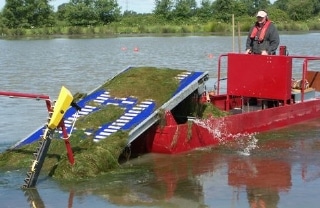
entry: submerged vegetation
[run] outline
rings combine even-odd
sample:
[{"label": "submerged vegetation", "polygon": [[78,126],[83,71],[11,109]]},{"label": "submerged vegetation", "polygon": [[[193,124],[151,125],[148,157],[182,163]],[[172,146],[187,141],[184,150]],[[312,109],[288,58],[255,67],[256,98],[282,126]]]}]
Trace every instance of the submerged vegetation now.
[{"label": "submerged vegetation", "polygon": [[[122,132],[116,133],[110,136],[109,138],[96,143],[91,138],[83,139],[85,137],[84,133],[80,131],[76,131],[70,138],[70,142],[74,153],[75,164],[71,165],[68,160],[65,145],[62,139],[53,139],[51,144],[42,169],[42,172],[48,175],[58,179],[74,180],[90,178],[109,171],[119,167],[118,158],[126,144],[126,134]],[[33,154],[38,146],[37,142],[32,144],[27,145],[19,149],[8,150],[0,154],[0,169],[11,170],[19,168],[25,169],[27,172],[27,168],[32,164]]]},{"label": "submerged vegetation", "polygon": [[[85,134],[89,131],[93,133],[99,129],[99,127],[116,119],[123,115],[124,111],[121,107],[113,105],[101,105],[99,102],[89,101],[87,105],[95,106],[99,109],[86,116],[79,117],[75,123],[75,127],[70,137],[70,141],[76,163],[72,165],[69,163],[66,150],[65,145],[58,132],[55,133],[43,166],[42,171],[48,175],[58,179],[70,180],[91,178],[121,167],[118,160],[127,144],[128,132],[119,131],[98,142],[94,142],[92,135]],[[130,96],[135,97],[138,101],[153,100],[156,104],[158,108],[168,101],[177,89],[179,83],[176,77],[185,70],[163,68],[145,67],[137,67],[125,71],[114,78],[106,82],[101,88],[108,91],[112,97],[126,97]],[[4,169],[8,170],[15,169],[26,169],[32,164],[33,154],[38,146],[37,142],[18,149],[8,150],[0,154],[0,169]],[[192,94],[173,109],[174,114],[204,118],[211,116],[223,116],[227,114],[219,110],[211,105],[194,102],[196,97]],[[79,100],[85,94],[78,93],[74,96]],[[164,112],[161,108],[158,112],[164,114]],[[179,118],[176,118],[179,124]],[[159,123],[161,126],[161,118]]]}]

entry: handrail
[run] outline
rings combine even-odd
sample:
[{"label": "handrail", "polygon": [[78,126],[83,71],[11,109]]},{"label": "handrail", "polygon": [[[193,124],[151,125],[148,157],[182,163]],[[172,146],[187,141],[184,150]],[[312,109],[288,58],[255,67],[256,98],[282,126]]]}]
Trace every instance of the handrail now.
[{"label": "handrail", "polygon": [[312,56],[289,56],[296,59],[304,59],[303,62],[302,68],[302,72],[301,89],[301,102],[305,101],[304,100],[305,91],[306,75],[308,71],[308,63],[309,61],[313,61],[320,60],[320,57]]},{"label": "handrail", "polygon": [[0,91],[0,96],[7,96],[12,98],[16,97],[21,98],[27,98],[42,99],[47,100],[45,99],[50,99],[48,95],[40,94],[23,93],[17,92],[4,91]]},{"label": "handrail", "polygon": [[219,56],[218,63],[218,73],[217,77],[218,75],[217,80],[217,90],[216,94],[219,95],[220,93],[220,87],[221,71],[221,61],[222,57],[228,56],[228,54],[222,54]]},{"label": "handrail", "polygon": [[29,99],[44,100],[46,102],[46,106],[49,113],[51,110],[51,101],[49,96],[48,95],[40,94],[25,93],[8,91],[0,91],[0,96],[5,96],[11,98],[25,98]]}]

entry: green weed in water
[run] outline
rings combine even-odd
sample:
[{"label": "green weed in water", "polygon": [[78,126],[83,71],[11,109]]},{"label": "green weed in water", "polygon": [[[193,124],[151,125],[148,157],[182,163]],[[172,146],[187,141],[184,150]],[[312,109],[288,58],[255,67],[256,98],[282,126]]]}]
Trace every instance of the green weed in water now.
[{"label": "green weed in water", "polygon": [[118,159],[123,150],[127,144],[127,133],[119,131],[113,134],[106,139],[104,139],[98,142],[95,142],[91,139],[84,139],[78,140],[78,145],[73,148],[74,152],[75,164],[71,165],[69,162],[66,154],[63,154],[59,162],[59,164],[54,171],[53,175],[55,178],[72,180],[77,179],[82,179],[94,177],[120,167]]}]

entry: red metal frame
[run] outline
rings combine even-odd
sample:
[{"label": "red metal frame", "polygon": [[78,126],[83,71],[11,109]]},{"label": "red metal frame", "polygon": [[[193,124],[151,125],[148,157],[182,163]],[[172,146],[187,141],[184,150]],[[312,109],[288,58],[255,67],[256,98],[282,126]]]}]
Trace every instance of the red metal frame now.
[{"label": "red metal frame", "polygon": [[6,96],[12,98],[27,98],[39,100],[45,100],[46,105],[48,112],[51,112],[52,107],[51,104],[50,97],[48,95],[40,94],[23,93],[17,92],[4,91],[0,91],[0,96]]},{"label": "red metal frame", "polygon": [[218,75],[217,80],[217,95],[220,95],[220,89],[221,73],[221,66],[222,58],[224,57],[228,57],[228,54],[223,54],[219,56],[218,63],[218,72],[217,77]]},{"label": "red metal frame", "polygon": [[294,59],[303,59],[302,74],[302,82],[301,86],[302,84],[301,93],[301,102],[304,102],[305,87],[305,83],[307,79],[305,78],[307,78],[308,66],[309,61],[314,61],[318,60],[319,62],[320,58],[320,57],[315,57],[309,56],[311,57],[303,56],[290,56]]},{"label": "red metal frame", "polygon": [[[49,115],[52,111],[52,107],[50,98],[48,95],[40,94],[24,93],[16,92],[4,91],[0,91],[0,96],[4,96],[12,98],[24,98],[40,100],[44,100],[46,104],[46,105]],[[74,163],[74,158],[72,150],[68,137],[68,135],[63,119],[62,119],[58,127],[61,128],[63,136],[64,141],[66,146],[66,148],[68,155],[69,162],[73,165]]]},{"label": "red metal frame", "polygon": [[69,138],[66,128],[63,118],[58,126],[62,129],[63,139],[65,143],[66,148],[68,157],[68,159],[71,165],[73,165],[75,162],[74,158],[73,153],[70,142],[69,143]]},{"label": "red metal frame", "polygon": [[265,99],[283,100],[284,101],[291,98],[292,65],[292,61],[291,57],[285,56],[265,56],[257,55],[235,54],[228,54],[227,89],[227,94],[230,96],[234,96],[253,97]]}]

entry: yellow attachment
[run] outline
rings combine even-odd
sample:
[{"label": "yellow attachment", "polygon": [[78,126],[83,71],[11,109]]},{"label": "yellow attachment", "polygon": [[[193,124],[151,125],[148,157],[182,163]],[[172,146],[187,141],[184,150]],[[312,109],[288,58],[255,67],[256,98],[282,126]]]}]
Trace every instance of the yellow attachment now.
[{"label": "yellow attachment", "polygon": [[65,113],[70,106],[71,102],[73,101],[73,97],[69,90],[63,86],[62,87],[60,93],[57,100],[55,104],[53,113],[49,123],[48,126],[50,129],[54,129],[58,127],[60,122],[62,119]]}]

